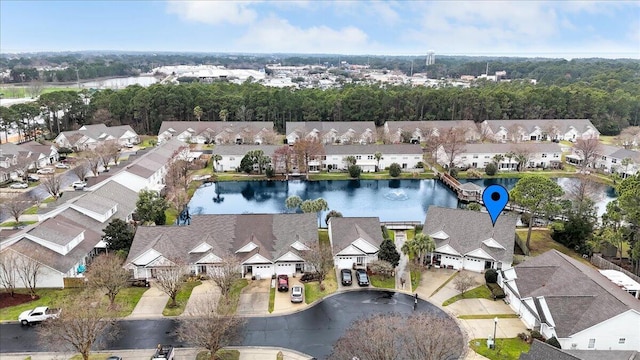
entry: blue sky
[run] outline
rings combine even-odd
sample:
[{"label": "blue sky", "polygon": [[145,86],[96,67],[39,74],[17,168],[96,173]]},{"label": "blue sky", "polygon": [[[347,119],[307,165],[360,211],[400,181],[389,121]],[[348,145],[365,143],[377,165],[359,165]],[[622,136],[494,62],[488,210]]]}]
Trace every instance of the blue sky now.
[{"label": "blue sky", "polygon": [[316,53],[390,55],[423,55],[429,50],[442,55],[551,57],[566,58],[601,57],[610,58],[640,58],[640,1],[445,1],[328,1],[132,1],[118,0],[106,1],[76,0],[70,1],[0,0],[0,52],[107,50],[138,51],[177,51],[267,53]]}]

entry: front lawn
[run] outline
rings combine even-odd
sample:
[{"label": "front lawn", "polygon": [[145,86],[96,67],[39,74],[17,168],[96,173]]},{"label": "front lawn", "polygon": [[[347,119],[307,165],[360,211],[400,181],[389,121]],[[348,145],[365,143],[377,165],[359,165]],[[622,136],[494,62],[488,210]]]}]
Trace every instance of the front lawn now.
[{"label": "front lawn", "polygon": [[416,290],[420,283],[421,279],[421,271],[417,270],[411,270],[410,273],[411,280],[411,284],[412,292],[414,292]]},{"label": "front lawn", "polygon": [[231,313],[235,313],[239,300],[242,289],[248,285],[248,280],[243,278],[242,278],[235,281],[230,290],[227,300],[231,302],[231,310],[230,308]]},{"label": "front lawn", "polygon": [[23,221],[17,222],[13,221],[9,221],[1,224],[0,223],[0,227],[10,227],[12,228],[18,226],[24,226],[33,224],[39,222],[37,221]]},{"label": "front lawn", "polygon": [[[589,264],[589,261],[585,259],[579,254],[552,239],[550,230],[532,230],[530,245],[530,255],[535,256],[539,255],[551,249],[555,249],[562,253],[586,264]],[[524,242],[526,242],[527,234],[527,229],[517,229],[516,232],[517,236]]]},{"label": "front lawn", "polygon": [[176,297],[177,307],[170,307],[171,299],[168,300],[164,310],[163,311],[163,316],[176,316],[181,315],[184,311],[189,298],[192,292],[193,288],[201,284],[201,281],[188,281],[183,284]]},{"label": "front lawn", "polygon": [[130,315],[142,296],[149,288],[143,287],[128,287],[121,290],[116,297],[115,301],[118,306],[118,312],[116,316],[121,317],[125,317]]},{"label": "front lawn", "polygon": [[319,242],[320,246],[329,246],[330,244],[330,242],[327,229],[320,229],[318,230],[318,234]]},{"label": "front lawn", "polygon": [[493,300],[490,289],[485,285],[481,285],[468,291],[467,290],[464,294],[460,294],[448,299],[443,302],[442,306],[447,306],[459,300],[466,299],[477,298],[481,298]]},{"label": "front lawn", "polygon": [[[223,360],[240,360],[240,354],[239,350],[231,349],[221,349],[216,352],[216,359]],[[201,351],[196,355],[196,360],[210,360],[210,353],[207,351]]]},{"label": "front lawn", "polygon": [[324,291],[321,291],[318,282],[310,282],[305,285],[305,303],[309,304],[328,295],[333,293],[337,290],[337,286],[336,273],[332,269],[328,274],[323,282],[324,287]]},{"label": "front lawn", "polygon": [[270,291],[269,305],[268,309],[269,313],[272,313],[274,311],[275,301],[276,288],[271,286]]},{"label": "front lawn", "polygon": [[[30,310],[38,306],[58,307],[71,295],[77,294],[83,289],[73,289],[69,288],[67,289],[37,289],[36,292],[39,297],[39,299],[18,305],[0,309],[0,321],[13,321],[17,320],[20,313],[26,310]],[[20,288],[16,293],[28,293],[28,292]]]},{"label": "front lawn", "polygon": [[381,275],[371,275],[370,278],[371,285],[375,287],[380,288],[395,289],[395,277],[385,277]]},{"label": "front lawn", "polygon": [[518,360],[521,354],[529,352],[530,345],[519,338],[496,339],[496,350],[487,348],[486,339],[480,339],[472,339],[469,344],[472,350],[481,355],[491,360]]}]

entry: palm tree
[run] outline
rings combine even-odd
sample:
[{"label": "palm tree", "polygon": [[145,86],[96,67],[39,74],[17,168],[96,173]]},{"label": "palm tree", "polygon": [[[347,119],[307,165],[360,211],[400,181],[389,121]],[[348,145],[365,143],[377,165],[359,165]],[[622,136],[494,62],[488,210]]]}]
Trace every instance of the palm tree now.
[{"label": "palm tree", "polygon": [[402,253],[410,257],[414,257],[414,261],[417,257],[417,251],[415,247],[416,243],[412,240],[405,241],[401,248]]},{"label": "palm tree", "polygon": [[497,154],[493,156],[493,160],[495,163],[498,169],[500,169],[500,164],[505,158],[505,156],[501,154]]},{"label": "palm tree", "polygon": [[374,155],[374,157],[377,162],[376,171],[379,171],[380,163],[381,158],[382,160],[382,153],[380,152],[376,152]]},{"label": "palm tree", "polygon": [[203,111],[201,107],[200,106],[196,106],[194,109],[194,115],[198,121],[200,121],[203,114]]},{"label": "palm tree", "polygon": [[508,161],[508,166],[510,170],[511,168],[511,163],[512,159],[516,156],[514,152],[510,151],[505,154],[505,158],[507,158],[509,162]]},{"label": "palm tree", "polygon": [[214,154],[212,157],[212,158],[214,162],[214,173],[217,170],[218,162],[222,160],[222,156],[218,154]]},{"label": "palm tree", "polygon": [[411,240],[415,242],[415,248],[417,251],[419,259],[421,266],[423,263],[423,255],[435,251],[435,243],[433,239],[428,235],[423,233],[419,233],[415,235],[414,240]]}]

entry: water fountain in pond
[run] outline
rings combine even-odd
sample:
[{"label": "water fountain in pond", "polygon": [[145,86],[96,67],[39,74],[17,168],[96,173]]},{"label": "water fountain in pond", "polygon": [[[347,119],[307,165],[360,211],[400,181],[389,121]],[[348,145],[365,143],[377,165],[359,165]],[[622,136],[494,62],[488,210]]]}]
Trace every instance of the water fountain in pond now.
[{"label": "water fountain in pond", "polygon": [[394,201],[401,201],[408,200],[409,198],[405,192],[401,189],[396,189],[392,190],[383,196],[387,199]]}]

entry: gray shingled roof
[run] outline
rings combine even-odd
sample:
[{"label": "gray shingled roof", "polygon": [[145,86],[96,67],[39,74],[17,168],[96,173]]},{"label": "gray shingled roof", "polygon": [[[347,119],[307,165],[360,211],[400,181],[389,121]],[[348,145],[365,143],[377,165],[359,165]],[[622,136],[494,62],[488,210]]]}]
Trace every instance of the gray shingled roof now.
[{"label": "gray shingled roof", "polygon": [[[443,231],[450,237],[445,240],[434,239],[437,248],[447,244],[463,255],[477,249],[482,249],[496,260],[512,264],[517,216],[510,213],[501,214],[493,227],[489,213],[467,210],[446,208],[434,206],[430,206],[427,211],[423,232],[430,235]],[[487,246],[482,242],[490,238],[496,240],[504,249],[495,248]]]},{"label": "gray shingled roof", "polygon": [[76,199],[73,203],[78,206],[82,208],[102,215],[117,205],[117,202],[110,199],[105,198],[92,193],[85,194],[86,195]]},{"label": "gray shingled roof", "polygon": [[[128,256],[127,263],[131,262],[150,249],[154,249],[167,257],[177,256],[186,259],[190,258],[189,252],[199,245],[205,242],[214,247],[217,256],[223,256],[228,253],[233,253],[250,242],[254,242],[258,247],[257,252],[268,259],[273,260],[285,253],[295,241],[308,242],[317,241],[317,219],[315,214],[245,214],[241,215],[192,215],[191,225],[181,226],[155,226],[138,228]],[[245,260],[252,254],[239,254],[240,259]]]},{"label": "gray shingled roof", "polygon": [[372,121],[349,121],[337,122],[315,121],[311,121],[307,122],[286,122],[286,134],[288,135],[295,131],[299,133],[299,135],[303,136],[316,129],[323,135],[334,129],[341,135],[351,129],[352,129],[359,135],[369,129],[375,133],[376,129],[375,123]]},{"label": "gray shingled roof", "polygon": [[538,126],[543,129],[554,125],[563,134],[569,131],[570,127],[575,127],[579,132],[584,132],[591,128],[598,133],[599,133],[597,129],[590,120],[586,119],[525,119],[519,120],[485,120],[494,133],[500,130],[501,126],[507,129],[515,125],[519,125],[531,132],[534,130],[535,126]]},{"label": "gray shingled roof", "polygon": [[526,149],[533,153],[554,153],[552,152],[561,153],[562,151],[560,146],[558,143],[548,142],[528,142],[526,143],[520,143],[516,144],[512,143],[482,143],[466,144],[464,152],[467,153],[505,153],[519,149]]},{"label": "gray shingled roof", "polygon": [[522,353],[519,358],[519,360],[640,360],[640,353],[635,351],[611,350],[581,350],[559,349],[539,340],[534,340],[530,348],[528,353]]},{"label": "gray shingled roof", "polygon": [[387,121],[385,124],[391,134],[401,130],[414,132],[413,131],[420,129],[420,130],[429,128],[432,129],[441,129],[460,128],[471,129],[477,132],[477,126],[472,120],[454,120],[450,121],[444,120],[426,120],[422,121]]},{"label": "gray shingled roof", "polygon": [[396,154],[417,155],[422,156],[423,151],[420,145],[416,144],[390,144],[386,145],[376,144],[369,144],[365,145],[324,145],[326,155],[372,155],[379,151],[382,155],[389,154]]},{"label": "gray shingled roof", "polygon": [[330,221],[332,226],[330,226],[331,232],[332,246],[335,253],[339,252],[350,245],[351,243],[359,238],[362,238],[373,245],[379,247],[384,239],[380,222],[379,217],[332,217]]},{"label": "gray shingled roof", "polygon": [[519,360],[580,360],[579,358],[564,352],[562,350],[538,340],[534,340],[530,348],[528,353],[521,353]]},{"label": "gray shingled roof", "polygon": [[237,133],[246,128],[250,128],[254,131],[259,131],[264,128],[273,129],[273,124],[266,122],[250,122],[228,121],[225,122],[221,121],[163,121],[159,130],[158,134],[162,134],[170,128],[176,131],[172,134],[175,136],[185,132],[188,128],[193,129],[195,133],[192,135],[197,135],[210,128],[215,134],[230,129],[234,129],[231,131]]},{"label": "gray shingled roof", "polygon": [[627,158],[631,159],[636,162],[640,162],[640,152],[632,150],[625,149],[623,148],[619,148],[619,149],[608,155],[609,156],[613,158],[619,159],[623,159]]},{"label": "gray shingled roof", "polygon": [[255,150],[262,150],[266,156],[272,156],[276,150],[282,146],[274,145],[217,145],[212,150],[213,154],[224,155],[230,155],[243,156],[250,151]]},{"label": "gray shingled roof", "polygon": [[72,240],[84,231],[83,228],[61,216],[55,216],[57,217],[47,219],[27,233],[39,238],[44,239],[55,244],[63,246],[67,245]]},{"label": "gray shingled roof", "polygon": [[514,267],[517,277],[515,283],[521,298],[538,297],[544,297],[556,327],[557,337],[566,337],[597,324],[630,309],[634,309],[640,312],[640,302],[610,281],[593,268],[567,256],[555,250],[550,250]]}]

